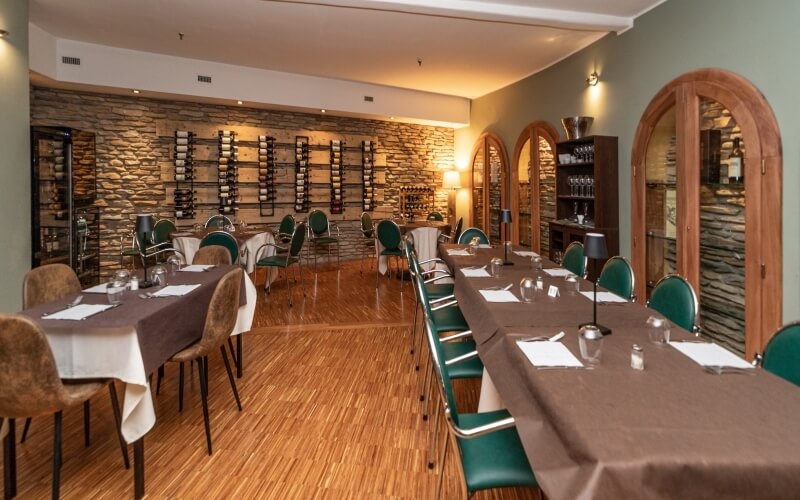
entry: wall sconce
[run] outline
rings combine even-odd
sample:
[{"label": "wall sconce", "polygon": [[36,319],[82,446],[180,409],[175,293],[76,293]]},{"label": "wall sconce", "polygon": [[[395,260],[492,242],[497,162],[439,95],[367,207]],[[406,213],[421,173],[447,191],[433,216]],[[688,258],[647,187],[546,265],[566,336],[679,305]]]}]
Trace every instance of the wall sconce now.
[{"label": "wall sconce", "polygon": [[6,30],[0,29],[0,39],[3,39],[9,36],[9,32]]},{"label": "wall sconce", "polygon": [[598,84],[599,80],[599,74],[595,71],[593,71],[586,80],[586,83],[590,86],[595,86]]}]

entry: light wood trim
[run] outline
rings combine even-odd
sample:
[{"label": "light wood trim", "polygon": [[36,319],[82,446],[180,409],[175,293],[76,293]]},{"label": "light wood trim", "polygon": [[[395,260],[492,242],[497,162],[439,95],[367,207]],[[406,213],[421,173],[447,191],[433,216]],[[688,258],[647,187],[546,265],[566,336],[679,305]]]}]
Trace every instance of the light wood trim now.
[{"label": "light wood trim", "polygon": [[[645,268],[646,264],[645,233],[645,189],[644,166],[649,139],[659,118],[671,105],[676,104],[676,122],[678,169],[679,228],[684,228],[679,245],[678,271],[683,274],[699,289],[699,254],[695,241],[699,244],[699,215],[696,190],[699,184],[699,148],[697,144],[699,137],[699,100],[700,96],[713,99],[729,109],[739,125],[746,143],[745,158],[745,183],[747,206],[745,213],[746,236],[745,241],[745,352],[749,360],[756,351],[761,351],[782,322],[782,147],[780,134],[774,112],[758,89],[739,75],[721,69],[707,68],[687,73],[670,82],[657,93],[643,114],[635,135],[632,153],[632,207],[633,265],[637,278],[637,295],[641,301],[646,298]],[[685,225],[691,219],[695,227],[686,234]],[[760,173],[763,160],[766,172]]]},{"label": "light wood trim", "polygon": [[[531,158],[532,162],[531,173],[531,194],[536,197],[536,202],[531,201],[531,232],[532,236],[531,247],[533,251],[541,252],[541,234],[538,226],[541,224],[540,197],[540,161],[538,153],[539,137],[543,138],[549,143],[555,158],[556,152],[556,143],[560,141],[560,136],[556,128],[546,121],[538,120],[527,125],[518,138],[514,150],[513,160],[510,165],[510,187],[512,216],[516,227],[519,227],[519,210],[520,204],[518,163],[526,140],[531,140]],[[519,245],[519,230],[514,232],[512,240],[515,245]]]},{"label": "light wood trim", "polygon": [[[484,173],[483,177],[484,181],[483,198],[483,224],[481,228],[488,236],[490,234],[489,225],[489,191],[488,187],[489,183],[489,146],[494,146],[498,151],[502,164],[500,175],[501,195],[501,208],[508,207],[507,203],[509,199],[508,189],[509,181],[509,165],[507,152],[502,141],[499,136],[491,132],[486,132],[480,136],[473,147],[472,153],[470,157],[472,162],[470,170],[470,201],[474,192],[474,188],[473,184],[474,178],[473,170],[475,157],[480,148],[483,147],[484,155]],[[475,225],[474,209],[475,205],[471,202],[472,208],[470,212],[471,225]]]}]

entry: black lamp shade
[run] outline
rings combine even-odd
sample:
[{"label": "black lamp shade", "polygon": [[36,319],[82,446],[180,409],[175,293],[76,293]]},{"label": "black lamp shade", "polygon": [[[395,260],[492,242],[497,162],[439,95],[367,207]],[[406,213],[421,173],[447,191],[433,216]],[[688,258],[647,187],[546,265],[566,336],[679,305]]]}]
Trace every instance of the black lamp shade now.
[{"label": "black lamp shade", "polygon": [[512,222],[511,210],[509,209],[501,209],[501,215],[500,222],[503,223],[508,223]]},{"label": "black lamp shade", "polygon": [[152,215],[146,214],[137,214],[136,225],[136,232],[139,234],[151,232],[153,229],[153,219]]},{"label": "black lamp shade", "polygon": [[608,257],[608,254],[605,235],[598,233],[586,233],[584,240],[584,257],[592,259],[603,259]]}]

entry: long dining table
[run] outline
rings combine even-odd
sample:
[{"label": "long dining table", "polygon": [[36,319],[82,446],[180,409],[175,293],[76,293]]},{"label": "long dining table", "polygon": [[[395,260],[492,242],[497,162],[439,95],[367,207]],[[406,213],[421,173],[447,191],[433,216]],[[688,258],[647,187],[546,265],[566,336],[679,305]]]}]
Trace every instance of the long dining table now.
[{"label": "long dining table", "polygon": [[[512,285],[510,291],[520,299],[518,284],[523,277],[535,275],[529,258],[511,254],[512,266],[504,266],[500,277],[466,278],[460,268],[488,265],[491,258],[502,254],[499,248],[479,249],[476,255],[450,255],[448,251],[466,248],[458,245],[440,245],[440,255],[455,273],[455,297],[473,333],[479,355],[503,402],[513,417],[524,448],[541,488],[551,499],[600,498],[796,498],[800,493],[800,388],[762,369],[711,374],[670,344],[650,344],[645,320],[654,313],[639,303],[597,304],[598,322],[612,329],[612,334],[604,338],[600,365],[584,368],[539,369],[530,362],[516,342],[524,338],[566,332],[562,342],[579,359],[578,325],[592,321],[592,299],[566,290],[564,278],[544,275],[544,291],[532,302],[488,303],[479,292],[487,287]],[[645,370],[631,369],[632,344],[643,346]],[[698,341],[693,335],[673,325],[673,341]],[[551,285],[559,287],[559,296],[551,297],[545,293]],[[591,282],[580,280],[581,290],[592,290]],[[558,267],[544,258],[545,269]]]},{"label": "long dining table", "polygon": [[[125,441],[134,446],[134,495],[140,499],[145,493],[144,470],[144,437],[155,424],[156,418],[150,386],[150,375],[169,360],[171,356],[200,339],[202,335],[208,306],[217,284],[222,277],[238,266],[216,266],[200,272],[180,271],[168,277],[168,285],[201,285],[186,295],[163,297],[147,297],[147,292],[155,292],[157,288],[124,292],[120,305],[81,320],[47,319],[42,316],[63,309],[77,296],[73,295],[21,311],[42,328],[50,345],[61,377],[65,379],[84,379],[107,378],[120,380],[125,383],[121,428]],[[243,273],[237,322],[231,334],[239,336],[251,328],[256,302],[256,289],[248,275]],[[106,293],[84,293],[82,304],[107,304]]]}]

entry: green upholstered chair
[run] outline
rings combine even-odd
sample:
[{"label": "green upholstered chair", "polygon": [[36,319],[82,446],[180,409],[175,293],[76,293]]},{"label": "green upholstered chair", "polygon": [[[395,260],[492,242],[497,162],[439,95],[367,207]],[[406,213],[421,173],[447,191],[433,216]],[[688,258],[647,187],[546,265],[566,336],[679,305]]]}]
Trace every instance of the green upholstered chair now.
[{"label": "green upholstered chair", "polygon": [[444,221],[444,217],[440,212],[436,211],[432,212],[427,215],[427,220],[430,221]]},{"label": "green upholstered chair", "polygon": [[432,354],[435,375],[451,439],[442,449],[440,457],[437,461],[440,465],[440,472],[437,480],[436,497],[440,497],[447,452],[451,444],[458,459],[458,464],[462,470],[464,497],[469,498],[476,492],[481,490],[508,487],[525,487],[538,488],[538,484],[522,445],[515,426],[515,421],[506,410],[478,413],[459,413],[457,407],[451,382],[452,377],[452,364],[448,363],[432,321],[426,317],[425,326],[426,337]]},{"label": "green upholstered chair", "polygon": [[212,245],[224,246],[231,253],[231,262],[235,264],[239,262],[240,252],[239,246],[237,240],[230,234],[224,231],[213,231],[203,237],[200,243],[200,248]]},{"label": "green upholstered chair", "polygon": [[233,225],[232,221],[228,217],[224,215],[219,214],[210,217],[205,224],[205,228],[210,228],[214,227],[221,228]]},{"label": "green upholstered chair", "polygon": [[369,212],[363,211],[360,217],[360,230],[365,239],[361,244],[362,253],[361,254],[360,271],[363,275],[363,264],[365,256],[368,256],[375,251],[375,240],[376,242],[375,227],[373,221]]},{"label": "green upholstered chair", "polygon": [[564,253],[562,263],[562,267],[568,270],[577,276],[585,278],[586,276],[586,259],[584,255],[584,251],[583,244],[579,242],[571,242]]},{"label": "green upholstered chair", "polygon": [[[314,254],[315,271],[316,273],[317,253],[317,247],[324,247],[328,249],[328,254],[330,258],[330,247],[336,244],[337,254],[337,266],[340,262],[340,235],[338,226],[330,221],[325,213],[319,210],[314,210],[309,214],[308,221],[308,225],[310,240],[313,246]],[[333,231],[335,229],[335,236]]]},{"label": "green upholstered chair", "polygon": [[145,258],[161,255],[167,253],[173,253],[179,255],[185,263],[185,257],[176,249],[172,245],[170,237],[171,233],[178,231],[175,225],[170,219],[159,219],[154,225],[153,230],[150,234],[150,241],[143,253]]},{"label": "green upholstered chair", "polygon": [[[307,229],[305,223],[300,223],[294,228],[291,239],[288,253],[282,254],[277,253],[271,256],[260,257],[262,253],[267,247],[271,246],[277,249],[279,245],[267,243],[258,248],[256,252],[256,267],[269,267],[284,268],[287,283],[289,306],[291,307],[293,303],[292,289],[291,280],[288,275],[288,271],[291,266],[295,264],[299,267],[300,280],[304,298],[305,296],[304,284],[302,274],[302,264],[300,256],[305,239]],[[272,290],[268,277],[265,284],[265,289],[268,293]]]},{"label": "green upholstered chair", "polygon": [[659,312],[673,323],[688,331],[699,334],[699,328],[696,324],[696,317],[699,311],[699,304],[695,291],[689,282],[682,276],[675,274],[670,274],[661,278],[656,284],[651,293],[647,306]]},{"label": "green upholstered chair", "polygon": [[[402,239],[401,231],[398,225],[393,220],[381,220],[378,224],[376,230],[376,238],[384,248],[378,254],[377,258],[380,259],[380,256],[393,257],[396,263],[399,273],[400,267],[398,260],[403,256],[401,247]],[[376,288],[378,287],[379,265],[376,264]],[[386,273],[391,277],[391,272]],[[402,280],[401,282],[401,292],[402,290]]]},{"label": "green upholstered chair", "polygon": [[278,245],[277,253],[284,253],[288,251],[288,246],[291,241],[291,239],[296,223],[294,216],[291,214],[287,214],[282,218],[278,228],[274,235],[275,240]]},{"label": "green upholstered chair", "polygon": [[623,256],[613,256],[604,265],[597,282],[598,285],[627,300],[632,300],[635,298],[634,287],[634,276],[632,268],[629,262]]},{"label": "green upholstered chair", "polygon": [[800,385],[800,322],[794,322],[783,326],[775,333],[766,346],[763,356],[756,355],[758,360],[760,357],[761,366],[766,370],[796,385]]},{"label": "green upholstered chair", "polygon": [[457,240],[456,240],[458,244],[469,244],[473,237],[478,237],[481,244],[489,244],[489,239],[487,235],[480,229],[475,227],[471,227],[466,229],[459,235]]}]

